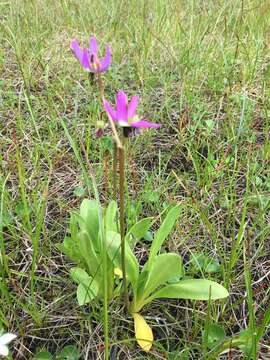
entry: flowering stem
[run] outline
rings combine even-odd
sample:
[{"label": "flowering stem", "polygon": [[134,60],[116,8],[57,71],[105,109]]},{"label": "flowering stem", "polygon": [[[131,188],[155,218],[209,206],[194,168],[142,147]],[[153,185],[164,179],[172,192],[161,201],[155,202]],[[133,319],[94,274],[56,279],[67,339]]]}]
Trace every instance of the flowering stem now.
[{"label": "flowering stem", "polygon": [[94,73],[89,72],[88,78],[89,80],[90,85],[92,86],[94,82]]},{"label": "flowering stem", "polygon": [[124,198],[125,176],[125,164],[124,151],[124,147],[122,146],[119,150],[119,182],[120,204],[120,223],[121,245],[121,259],[122,265],[123,279],[124,295],[124,299],[126,311],[128,311],[129,304],[127,286],[126,276],[125,257],[125,205]]},{"label": "flowering stem", "polygon": [[114,141],[113,156],[113,197],[116,202],[117,199],[117,169],[118,151],[117,145]]},{"label": "flowering stem", "polygon": [[103,162],[104,172],[103,180],[104,186],[104,191],[105,203],[109,202],[108,201],[109,191],[108,192],[109,188],[108,184],[109,182],[109,152],[107,149],[104,154],[104,158]]},{"label": "flowering stem", "polygon": [[[109,342],[108,319],[108,278],[107,280],[108,272],[107,260],[106,237],[106,229],[104,229],[103,223],[101,206],[99,196],[97,185],[93,170],[89,160],[87,153],[84,148],[87,163],[89,168],[93,186],[94,190],[95,198],[98,203],[99,213],[98,211],[99,224],[101,231],[100,236],[101,234],[101,240],[103,245],[102,248],[102,259],[104,279],[103,284],[103,301],[104,319],[103,317],[104,323],[104,346],[105,360],[109,360]],[[97,80],[100,92],[102,99],[104,96],[104,88],[100,74],[98,72],[97,76]]]},{"label": "flowering stem", "polygon": [[102,98],[104,97],[104,85],[101,78],[101,74],[99,73],[97,73],[97,81],[100,93]]}]

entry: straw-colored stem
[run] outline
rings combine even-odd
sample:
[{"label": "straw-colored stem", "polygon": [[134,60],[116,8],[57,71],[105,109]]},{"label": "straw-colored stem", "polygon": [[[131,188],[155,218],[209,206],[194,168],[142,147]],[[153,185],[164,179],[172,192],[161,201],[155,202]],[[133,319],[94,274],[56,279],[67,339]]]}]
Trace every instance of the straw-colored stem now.
[{"label": "straw-colored stem", "polygon": [[108,201],[109,193],[109,152],[107,149],[104,154],[103,164],[104,170],[103,180],[104,186],[104,191],[105,203],[109,202]]},{"label": "straw-colored stem", "polygon": [[113,175],[113,197],[116,202],[117,200],[117,170],[118,154],[118,150],[117,145],[114,141],[113,154],[113,171],[112,169]]}]

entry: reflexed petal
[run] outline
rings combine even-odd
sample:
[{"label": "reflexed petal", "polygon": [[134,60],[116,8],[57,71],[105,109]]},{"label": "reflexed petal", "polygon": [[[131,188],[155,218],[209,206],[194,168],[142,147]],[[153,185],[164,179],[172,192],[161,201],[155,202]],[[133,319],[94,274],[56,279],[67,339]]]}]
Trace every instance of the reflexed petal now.
[{"label": "reflexed petal", "polygon": [[104,99],[103,102],[104,107],[107,113],[111,118],[112,120],[116,121],[116,111],[113,109],[108,101]]},{"label": "reflexed petal", "polygon": [[107,44],[106,48],[106,52],[105,55],[100,61],[100,66],[98,71],[101,72],[106,71],[110,65],[111,59],[111,51],[109,46]]},{"label": "reflexed petal", "polygon": [[83,51],[80,47],[77,40],[75,39],[74,38],[71,42],[70,47],[74,54],[76,58],[80,60],[81,61],[83,55]]},{"label": "reflexed petal", "polygon": [[6,356],[4,357],[8,356],[9,351],[7,346],[3,345],[0,345],[0,355],[2,356]]},{"label": "reflexed petal", "polygon": [[90,49],[90,54],[93,54],[97,55],[98,51],[98,46],[96,38],[93,36],[92,37],[91,36],[89,41]]},{"label": "reflexed petal", "polygon": [[143,120],[142,121],[132,122],[131,121],[130,126],[134,127],[135,128],[157,128],[161,127],[161,124],[153,123]]},{"label": "reflexed petal", "polygon": [[118,122],[120,120],[128,122],[127,121],[127,116],[128,100],[126,94],[122,90],[118,92],[116,98],[116,114]]},{"label": "reflexed petal", "polygon": [[0,337],[0,345],[4,345],[8,344],[12,341],[18,336],[10,333],[7,333],[1,336]]},{"label": "reflexed petal", "polygon": [[89,70],[90,68],[89,54],[87,49],[84,49],[83,54],[81,61],[82,66],[86,69]]},{"label": "reflexed petal", "polygon": [[128,119],[133,118],[136,112],[137,107],[139,99],[139,97],[137,96],[133,96],[131,99],[131,100],[128,106],[128,110],[127,113]]}]

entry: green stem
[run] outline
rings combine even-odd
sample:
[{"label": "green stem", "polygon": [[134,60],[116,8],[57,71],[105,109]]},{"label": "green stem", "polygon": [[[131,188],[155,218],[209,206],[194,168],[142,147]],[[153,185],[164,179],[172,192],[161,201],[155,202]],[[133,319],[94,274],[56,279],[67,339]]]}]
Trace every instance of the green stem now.
[{"label": "green stem", "polygon": [[125,166],[124,151],[124,147],[120,147],[122,148],[119,148],[119,182],[120,204],[120,222],[121,244],[121,259],[122,265],[123,279],[124,295],[124,299],[126,310],[127,312],[128,310],[129,304],[127,286],[126,276],[125,257],[125,205],[124,198],[125,176]]}]

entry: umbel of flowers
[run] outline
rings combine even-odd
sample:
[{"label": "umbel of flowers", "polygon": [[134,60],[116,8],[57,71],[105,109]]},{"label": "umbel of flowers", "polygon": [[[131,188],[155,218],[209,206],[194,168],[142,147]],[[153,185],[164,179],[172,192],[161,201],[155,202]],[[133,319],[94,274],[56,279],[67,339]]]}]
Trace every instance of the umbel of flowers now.
[{"label": "umbel of flowers", "polygon": [[[114,199],[106,201],[108,205],[103,209],[100,204],[94,177],[95,200],[84,199],[81,205],[79,216],[75,214],[71,216],[70,236],[65,238],[60,247],[62,251],[79,265],[70,270],[72,278],[78,285],[77,292],[77,298],[80,305],[84,305],[95,299],[103,299],[104,311],[105,359],[109,357],[107,305],[109,299],[119,294],[119,286],[124,296],[125,307],[134,320],[135,335],[138,343],[144,351],[150,351],[153,343],[153,335],[152,330],[140,313],[144,306],[159,298],[202,300],[207,301],[221,299],[228,296],[228,291],[221,285],[211,280],[185,278],[181,257],[175,253],[160,253],[161,248],[181,214],[181,205],[175,205],[170,207],[164,220],[155,234],[149,252],[148,261],[141,267],[134,252],[137,242],[142,238],[155,222],[155,218],[146,218],[139,221],[127,229],[125,222],[125,138],[131,134],[133,129],[159,128],[161,124],[151,122],[137,114],[139,96],[132,96],[129,103],[126,94],[121,90],[116,93],[114,108],[105,98],[101,73],[109,68],[111,61],[111,51],[110,46],[106,44],[105,55],[100,58],[97,39],[93,35],[89,41],[89,47],[81,48],[76,40],[72,40],[70,48],[85,70],[95,75],[101,96],[102,103],[108,116],[108,121],[114,141],[113,172]],[[119,163],[119,174],[117,174],[117,163]],[[118,198],[115,194],[119,194],[119,200],[117,205]]]}]

